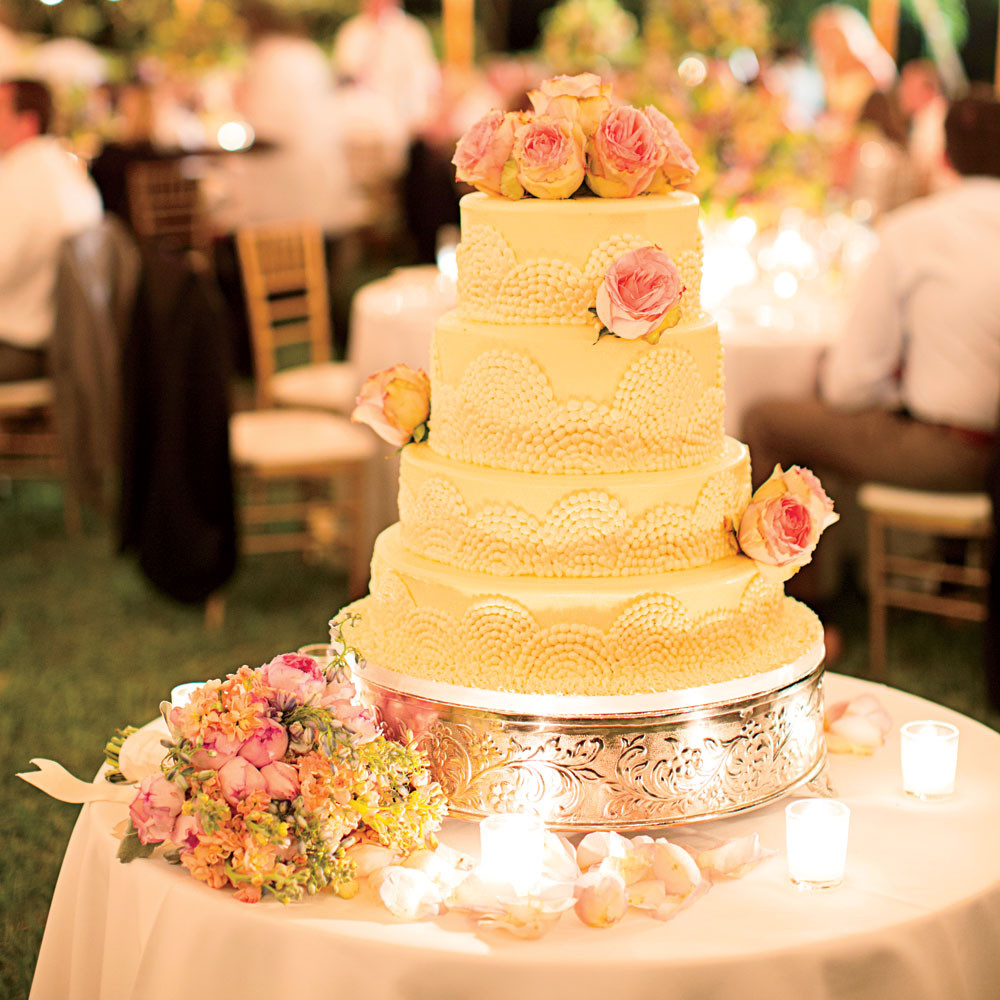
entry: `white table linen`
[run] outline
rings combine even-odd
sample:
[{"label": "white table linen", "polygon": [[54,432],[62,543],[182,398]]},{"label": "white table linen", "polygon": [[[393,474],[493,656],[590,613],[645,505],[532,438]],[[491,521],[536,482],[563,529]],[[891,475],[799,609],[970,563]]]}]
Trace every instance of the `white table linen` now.
[{"label": "white table linen", "polygon": [[[398,268],[388,276],[374,281],[360,288],[352,300],[348,359],[357,377],[357,389],[369,375],[400,363],[430,373],[431,340],[437,319],[455,305],[455,285],[433,265]],[[380,442],[381,455],[375,464],[372,480],[370,521],[373,545],[375,535],[398,519],[397,499],[399,462],[396,448]]]},{"label": "white table linen", "polygon": [[[229,892],[210,890],[179,868],[154,859],[119,865],[112,828],[126,815],[124,806],[101,803],[84,806],[69,845],[51,907],[30,1000],[176,1000],[177,996],[264,998],[287,995],[400,1000],[435,1000],[475,996],[477,1000],[628,997],[721,1000],[739,996],[775,1000],[995,1000],[1000,971],[1000,853],[995,849],[1000,816],[1000,735],[956,713],[895,690],[834,674],[827,677],[827,698],[832,701],[866,692],[878,695],[894,720],[888,743],[871,757],[835,756],[828,769],[839,796],[852,810],[846,879],[842,888],[815,894],[795,889],[787,879],[784,849],[784,801],[698,828],[720,839],[758,831],[764,846],[778,851],[741,880],[722,883],[667,924],[632,909],[617,926],[601,932],[584,926],[569,912],[542,941],[521,941],[495,931],[478,935],[459,913],[420,923],[401,923],[375,902],[368,889],[351,902],[326,895],[284,907],[270,899],[256,906],[236,903]],[[899,726],[917,717],[949,720],[961,728],[957,790],[948,802],[929,804],[908,800],[900,791]],[[476,849],[476,826],[448,821],[441,840],[463,849]]]}]

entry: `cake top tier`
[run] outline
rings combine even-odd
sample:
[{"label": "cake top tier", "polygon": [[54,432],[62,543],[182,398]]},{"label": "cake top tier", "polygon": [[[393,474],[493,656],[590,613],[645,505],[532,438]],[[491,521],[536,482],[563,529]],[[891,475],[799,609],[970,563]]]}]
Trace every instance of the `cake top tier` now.
[{"label": "cake top tier", "polygon": [[457,178],[484,192],[516,201],[530,196],[548,200],[568,199],[585,190],[605,199],[626,199],[645,194],[663,194],[691,181],[698,171],[697,161],[671,121],[653,105],[640,108],[614,104],[610,86],[593,73],[544,80],[539,90],[529,92],[533,112],[491,111],[471,127],[459,141],[453,161]]}]

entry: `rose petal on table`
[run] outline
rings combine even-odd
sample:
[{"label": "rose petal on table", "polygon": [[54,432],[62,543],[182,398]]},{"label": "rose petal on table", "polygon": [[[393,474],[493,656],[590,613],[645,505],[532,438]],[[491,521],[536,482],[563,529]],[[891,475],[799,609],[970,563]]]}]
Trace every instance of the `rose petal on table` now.
[{"label": "rose petal on table", "polygon": [[353,846],[345,852],[347,858],[353,861],[357,867],[357,878],[369,877],[379,870],[392,865],[398,865],[402,859],[400,854],[380,845],[364,843]]},{"label": "rose petal on table", "polygon": [[442,899],[440,891],[431,878],[423,872],[398,866],[390,866],[382,870],[383,874],[378,889],[379,896],[385,906],[394,916],[408,920],[419,920],[434,916],[440,912]]},{"label": "rose petal on table", "polygon": [[581,873],[577,862],[576,851],[571,842],[566,838],[546,829],[544,836],[542,871],[544,877],[556,882],[575,882]]},{"label": "rose petal on table", "polygon": [[667,901],[667,893],[664,883],[656,878],[635,883],[627,887],[627,897],[630,905],[642,910],[655,910]]},{"label": "rose petal on table", "polygon": [[581,841],[577,849],[576,858],[579,867],[583,871],[601,862],[607,857],[626,857],[631,849],[629,840],[614,831],[598,831],[586,835]]},{"label": "rose petal on table", "polygon": [[604,874],[612,874],[621,878],[626,885],[641,881],[649,877],[652,865],[652,856],[649,851],[645,850],[645,845],[641,845],[640,849],[636,850],[631,848],[625,857],[607,857],[597,865],[591,867],[588,871],[598,871]]},{"label": "rose petal on table", "polygon": [[582,875],[574,885],[574,893],[576,897],[575,910],[580,920],[589,926],[602,928],[611,926],[621,920],[628,908],[629,903],[625,881],[619,875],[605,872],[597,868]]},{"label": "rose petal on table", "polygon": [[654,909],[652,913],[655,918],[662,921],[668,921],[702,897],[710,887],[710,882],[703,880],[685,896],[667,896],[665,901]]},{"label": "rose petal on table", "polygon": [[698,867],[708,879],[724,878],[735,879],[743,877],[763,859],[777,852],[762,848],[758,835],[754,833],[727,841],[714,848],[699,853],[694,857]]},{"label": "rose petal on table", "polygon": [[884,744],[885,738],[892,726],[892,720],[882,705],[874,695],[864,694],[849,700],[838,702],[828,708],[825,715],[824,726],[828,751],[839,753],[850,753],[869,755]]},{"label": "rose petal on table", "polygon": [[656,879],[662,882],[668,895],[675,896],[687,896],[702,880],[702,874],[699,866],[687,851],[678,845],[671,843],[665,839],[655,841],[653,849],[653,874]]},{"label": "rose petal on table", "polygon": [[401,862],[403,867],[418,870],[429,876],[442,894],[447,896],[466,876],[466,872],[455,866],[455,860],[449,855],[455,855],[457,860],[461,860],[456,851],[445,854],[439,851],[421,850],[414,852]]},{"label": "rose petal on table", "polygon": [[143,778],[161,772],[161,764],[166,754],[166,748],[162,745],[163,733],[159,727],[141,729],[127,737],[123,742],[119,752],[119,770],[129,782],[140,782]]}]

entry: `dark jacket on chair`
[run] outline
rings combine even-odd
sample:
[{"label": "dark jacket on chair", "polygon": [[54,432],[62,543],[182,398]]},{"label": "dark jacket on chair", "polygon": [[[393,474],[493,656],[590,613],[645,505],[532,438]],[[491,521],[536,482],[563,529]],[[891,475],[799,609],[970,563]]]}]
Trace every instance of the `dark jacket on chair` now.
[{"label": "dark jacket on chair", "polygon": [[124,435],[121,517],[121,547],[138,553],[140,567],[155,585],[177,600],[200,603],[228,580],[236,565],[235,512],[229,446],[230,337],[224,309],[211,279],[190,267],[185,258],[143,248],[143,275],[124,358]]}]

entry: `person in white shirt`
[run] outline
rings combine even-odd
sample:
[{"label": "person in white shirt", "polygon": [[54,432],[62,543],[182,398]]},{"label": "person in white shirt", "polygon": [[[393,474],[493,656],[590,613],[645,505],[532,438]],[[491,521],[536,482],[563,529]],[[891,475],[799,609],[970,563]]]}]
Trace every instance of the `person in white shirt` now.
[{"label": "person in white shirt", "polygon": [[0,83],[0,382],[35,378],[45,373],[45,348],[54,324],[54,290],[58,257],[63,240],[96,224],[102,217],[101,197],[82,166],[64,151],[56,139],[46,134],[52,117],[52,99],[47,87],[39,81],[19,79]]},{"label": "person in white shirt", "polygon": [[[946,119],[946,156],[961,178],[956,186],[910,203],[884,216],[879,244],[862,278],[842,335],[825,357],[819,376],[819,397],[803,400],[768,400],[752,408],[743,420],[742,435],[750,450],[755,487],[767,479],[775,464],[807,466],[847,488],[868,481],[931,491],[978,491],[984,489],[996,441],[1000,396],[1000,105],[992,98],[967,98],[954,102]],[[833,583],[828,560],[826,569],[801,574],[799,597],[821,598]]]}]

